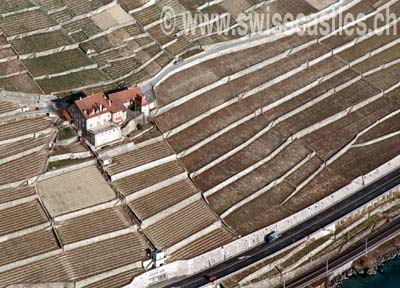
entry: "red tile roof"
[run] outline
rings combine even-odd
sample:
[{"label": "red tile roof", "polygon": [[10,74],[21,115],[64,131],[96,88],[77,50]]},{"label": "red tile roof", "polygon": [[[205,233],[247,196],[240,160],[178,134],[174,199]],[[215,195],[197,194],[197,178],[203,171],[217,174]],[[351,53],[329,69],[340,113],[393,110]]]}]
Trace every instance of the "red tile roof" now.
[{"label": "red tile roof", "polygon": [[121,111],[126,110],[124,103],[131,101],[136,101],[139,105],[144,105],[148,104],[140,88],[138,87],[134,87],[126,90],[110,94],[108,96],[102,92],[89,96],[79,100],[75,101],[75,104],[82,113],[85,118],[88,119],[95,117],[108,112],[115,113]]},{"label": "red tile roof", "polygon": [[111,112],[111,104],[106,95],[102,92],[89,96],[88,96],[82,99],[75,101],[75,104],[82,113],[85,118],[88,119],[95,117],[108,112]]},{"label": "red tile roof", "polygon": [[135,100],[136,97],[139,96],[143,95],[141,89],[138,87],[132,87],[134,88],[129,88],[129,89],[114,93],[108,95],[109,99],[114,102],[115,101],[122,101]]},{"label": "red tile roof", "polygon": [[70,123],[72,123],[72,118],[71,116],[65,107],[61,107],[60,110],[60,111],[62,115],[65,119],[67,121]]}]

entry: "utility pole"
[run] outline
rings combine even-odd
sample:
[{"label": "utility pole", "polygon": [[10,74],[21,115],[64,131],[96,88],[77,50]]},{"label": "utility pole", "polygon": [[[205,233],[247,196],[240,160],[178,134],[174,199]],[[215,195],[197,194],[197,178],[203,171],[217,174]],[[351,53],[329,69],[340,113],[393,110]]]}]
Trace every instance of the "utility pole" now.
[{"label": "utility pole", "polygon": [[275,266],[275,269],[279,272],[281,281],[282,285],[283,283],[283,288],[284,288],[286,287],[284,275],[282,270],[280,269],[278,268],[280,267]]},{"label": "utility pole", "polygon": [[326,262],[326,276],[328,276],[329,266],[329,259],[327,259]]}]

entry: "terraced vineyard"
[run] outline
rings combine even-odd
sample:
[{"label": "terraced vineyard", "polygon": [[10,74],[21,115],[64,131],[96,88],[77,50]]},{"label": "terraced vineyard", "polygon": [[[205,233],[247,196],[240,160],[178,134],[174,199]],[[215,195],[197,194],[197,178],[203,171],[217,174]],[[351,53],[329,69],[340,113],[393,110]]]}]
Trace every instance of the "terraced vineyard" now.
[{"label": "terraced vineyard", "polygon": [[[172,75],[156,87],[160,108],[154,112],[157,125],[188,171],[195,184],[203,193],[211,207],[218,213],[225,223],[240,235],[246,235],[281,220],[331,194],[361,175],[365,174],[398,155],[399,150],[396,120],[399,109],[399,52],[396,34],[378,35],[372,24],[375,8],[363,0],[349,9],[351,14],[362,10],[372,14],[365,20],[366,26],[374,31],[364,36],[344,37],[335,32],[318,39],[293,34],[258,46],[211,59]],[[390,12],[400,14],[400,3],[390,2]],[[394,21],[384,26],[380,24],[376,29],[392,29],[400,24]],[[303,9],[299,5],[289,9]],[[286,9],[283,2],[279,9]],[[378,156],[371,159],[371,153]]]},{"label": "terraced vineyard", "polygon": [[13,111],[19,108],[20,107],[16,104],[10,103],[11,102],[0,101],[0,115],[3,114],[5,114]]},{"label": "terraced vineyard", "polygon": [[115,192],[110,188],[98,169],[94,166],[88,166],[74,171],[40,181],[37,185],[38,190],[49,212],[53,217],[57,216],[109,201],[115,198]]},{"label": "terraced vineyard", "polygon": [[0,203],[7,203],[7,202],[27,197],[35,195],[35,189],[32,187],[18,187],[20,188],[15,188],[1,189],[0,192]]},{"label": "terraced vineyard", "polygon": [[192,204],[151,226],[144,230],[145,234],[155,243],[156,247],[165,248],[177,243],[199,230],[203,229],[212,224],[216,220],[216,216],[211,213],[202,201],[199,201]]},{"label": "terraced vineyard", "polygon": [[26,203],[14,206],[0,211],[1,218],[0,227],[2,228],[0,237],[14,232],[41,224],[47,223],[47,218],[45,213],[38,201],[31,201]]},{"label": "terraced vineyard", "polygon": [[33,119],[26,119],[18,120],[14,122],[6,123],[0,123],[0,141],[4,142],[3,141],[23,136],[28,134],[37,133],[42,131],[50,127],[52,123],[52,119],[42,118],[35,118]]},{"label": "terraced vineyard", "polygon": [[[16,114],[2,119],[0,126],[0,250],[0,287],[4,287],[17,283],[40,283],[59,281],[84,281],[86,286],[98,283],[107,283],[104,278],[91,277],[111,272],[118,280],[126,284],[142,271],[142,262],[148,259],[147,251],[149,244],[145,236],[137,231],[138,224],[129,208],[118,200],[116,193],[110,186],[98,168],[92,164],[85,167],[68,167],[67,171],[55,170],[44,174],[56,134],[54,125],[56,117],[27,117],[23,114]],[[58,147],[52,152],[63,153],[88,151],[81,143],[76,143],[68,147]]]},{"label": "terraced vineyard", "polygon": [[44,170],[46,164],[47,158],[46,152],[43,148],[43,150],[36,152],[34,152],[24,157],[13,160],[0,165],[0,185],[3,184],[21,181],[23,181],[42,174]]},{"label": "terraced vineyard", "polygon": [[145,253],[146,245],[137,233],[131,233],[112,239],[103,241],[66,252],[62,255],[61,254],[47,258],[12,269],[6,272],[0,272],[0,286],[6,286],[17,281],[23,281],[23,283],[38,283],[58,281],[63,281],[69,279],[73,281],[86,278],[107,271],[107,269],[122,267],[129,263],[133,263],[146,257]]},{"label": "terraced vineyard", "polygon": [[18,141],[11,143],[0,145],[0,159],[3,158],[9,157],[15,154],[39,147],[46,147],[50,141],[50,135],[43,135],[45,136],[40,136],[36,138],[30,138]]},{"label": "terraced vineyard", "polygon": [[139,198],[135,200],[128,204],[134,213],[142,220],[146,219],[181,201],[182,201],[198,192],[192,183],[187,179],[180,181],[175,183],[171,185]]},{"label": "terraced vineyard", "polygon": [[[0,265],[5,265],[29,257],[33,257],[37,255],[43,254],[50,251],[58,249],[58,245],[56,240],[51,229],[47,229],[35,232],[19,238],[15,238],[10,240],[1,242],[0,245],[1,249],[0,256]],[[11,256],[9,251],[12,251]]]},{"label": "terraced vineyard", "polygon": [[173,151],[169,147],[167,143],[162,141],[148,146],[147,146],[137,151],[133,151],[116,156],[112,160],[112,165],[108,166],[107,171],[112,175],[149,163],[173,155]]},{"label": "terraced vineyard", "polygon": [[[319,11],[303,0],[297,0],[295,6],[291,0],[281,0],[278,5],[260,0],[249,1],[245,0],[226,0],[208,4],[204,1],[162,0],[147,5],[142,1],[111,0],[95,1],[52,1],[4,0],[0,8],[0,33],[3,33],[7,47],[0,55],[0,59],[9,58],[24,62],[26,66],[17,76],[8,72],[5,78],[0,78],[0,87],[10,90],[39,93],[54,93],[65,96],[70,92],[81,92],[90,93],[103,90],[111,90],[122,85],[132,86],[150,78],[175,59],[189,51],[193,54],[203,51],[202,46],[209,45],[237,38],[237,18],[242,12],[249,11],[257,5],[256,11],[261,12],[262,9],[270,9],[307,15]],[[171,7],[177,15],[196,12],[224,15],[229,21],[226,35],[215,35],[216,26],[203,35],[197,27],[196,33],[184,36],[182,20],[175,16],[178,24],[171,35],[164,34],[160,21],[164,7]],[[15,66],[8,61],[4,61],[8,69]]]},{"label": "terraced vineyard", "polygon": [[184,170],[177,161],[172,161],[138,173],[132,175],[118,180],[114,184],[119,192],[125,195],[129,195],[156,184],[164,180],[171,178],[180,174],[184,172]]},{"label": "terraced vineyard", "polygon": [[204,236],[184,247],[178,250],[171,255],[170,261],[172,261],[192,258],[202,254],[203,253],[213,249],[221,246],[234,240],[236,238],[232,234],[224,228],[219,228]]},{"label": "terraced vineyard", "polygon": [[[61,1],[47,0],[3,0],[0,7],[0,88],[25,92],[54,94],[61,96],[77,92],[90,93],[133,85],[148,80],[179,57],[197,55],[197,60],[167,75],[153,88],[157,99],[150,122],[118,143],[94,152],[82,140],[65,147],[55,142],[57,120],[55,116],[39,117],[33,112],[11,115],[21,106],[0,101],[0,287],[18,283],[74,282],[79,287],[123,287],[147,269],[150,249],[165,249],[167,262],[189,259],[223,246],[214,255],[222,253],[229,243],[284,219],[324,198],[400,154],[400,48],[397,34],[379,35],[380,30],[400,28],[398,18],[374,28],[373,16],[387,6],[396,16],[400,14],[400,1],[355,0],[346,6],[347,12],[368,14],[362,21],[372,31],[364,35],[339,35],[344,28],[336,25],[328,35],[301,35],[293,31],[269,37],[227,42],[239,38],[234,33],[238,27],[237,18],[241,13],[293,13],[314,14],[325,6],[314,1],[296,0],[263,1],[259,0],[234,0],[212,1],[162,0],[149,2],[136,0]],[[193,33],[186,36],[179,20],[171,36],[162,32],[160,18],[163,8],[168,6],[180,12],[218,13],[229,18],[227,35]],[[56,169],[48,168],[50,157],[80,152],[94,153],[92,158]],[[267,265],[262,262],[248,274]],[[233,283],[247,276],[245,271]],[[352,22],[347,29],[357,26]]]},{"label": "terraced vineyard", "polygon": [[93,213],[80,216],[62,221],[56,222],[56,228],[59,232],[62,243],[69,244],[109,233],[127,228],[133,224],[124,214],[119,207],[115,208],[110,208],[97,211]]},{"label": "terraced vineyard", "polygon": [[87,288],[107,288],[113,285],[115,285],[118,287],[122,287],[127,284],[128,284],[138,275],[144,272],[145,271],[141,268],[137,268],[132,271],[124,272],[99,281],[89,285],[85,286],[82,287]]}]

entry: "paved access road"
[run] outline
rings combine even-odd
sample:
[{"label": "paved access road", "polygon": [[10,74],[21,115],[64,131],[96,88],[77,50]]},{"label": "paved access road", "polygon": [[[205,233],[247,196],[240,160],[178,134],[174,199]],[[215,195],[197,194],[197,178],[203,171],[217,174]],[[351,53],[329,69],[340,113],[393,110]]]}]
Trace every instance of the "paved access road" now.
[{"label": "paved access road", "polygon": [[[249,35],[233,40],[214,44],[209,47],[203,52],[188,59],[182,59],[182,61],[176,64],[171,63],[150,79],[146,80],[138,85],[141,89],[147,99],[154,100],[157,98],[154,91],[154,87],[163,79],[167,76],[171,74],[184,65],[194,63],[199,60],[204,59],[212,55],[218,56],[220,53],[229,49],[238,47],[244,44],[248,47],[252,42],[282,34],[282,29],[275,28],[261,33],[257,33],[254,35]],[[341,0],[312,15],[307,16],[302,19],[286,24],[284,28],[286,32],[293,29],[314,21],[319,18],[321,18],[332,13],[340,13],[342,8],[349,4],[354,0]],[[294,34],[297,31],[293,31]],[[241,48],[245,50],[245,47]]]},{"label": "paved access road", "polygon": [[265,258],[274,253],[312,234],[325,227],[388,191],[400,184],[400,169],[397,169],[358,191],[340,202],[313,217],[283,233],[281,238],[271,243],[263,243],[245,252],[223,262],[206,270],[179,280],[175,282],[164,285],[163,287],[170,288],[174,287],[189,288],[200,287],[210,282],[206,278],[214,274],[217,278],[221,278],[237,271]]}]

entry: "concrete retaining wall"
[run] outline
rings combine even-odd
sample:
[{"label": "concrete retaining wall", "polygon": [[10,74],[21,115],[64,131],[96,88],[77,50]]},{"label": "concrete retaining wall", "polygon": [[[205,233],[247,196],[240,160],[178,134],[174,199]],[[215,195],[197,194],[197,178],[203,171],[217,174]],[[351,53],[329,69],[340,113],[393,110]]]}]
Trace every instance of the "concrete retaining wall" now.
[{"label": "concrete retaining wall", "polygon": [[280,177],[275,180],[266,186],[256,191],[247,197],[241,200],[232,206],[222,214],[219,217],[224,218],[236,210],[250,202],[259,197],[274,187],[278,185],[284,181],[288,177],[293,173],[301,169],[301,167],[311,160],[316,154],[314,151],[313,153],[309,154],[301,161]]},{"label": "concrete retaining wall", "polygon": [[40,151],[45,145],[41,145],[43,146],[40,146],[27,150],[24,151],[13,155],[5,158],[0,159],[0,165],[4,164],[11,161],[18,159],[36,152]]},{"label": "concrete retaining wall", "polygon": [[134,201],[134,200],[152,193],[163,188],[171,185],[179,181],[183,180],[188,179],[188,176],[186,172],[177,175],[166,180],[160,182],[151,186],[126,196],[125,200],[128,202]]},{"label": "concrete retaining wall", "polygon": [[0,204],[0,210],[6,209],[9,208],[26,203],[36,200],[37,196],[38,195],[32,195],[22,198],[13,200],[3,203]]},{"label": "concrete retaining wall", "polygon": [[202,193],[197,193],[192,196],[185,199],[168,208],[167,208],[160,212],[144,220],[141,225],[141,229],[145,229],[150,226],[163,219],[176,212],[193,203],[198,200],[202,199],[201,194]]},{"label": "concrete retaining wall", "polygon": [[85,151],[87,152],[71,153],[63,154],[49,157],[49,162],[53,162],[62,160],[71,159],[82,159],[91,157],[92,155],[90,151]]},{"label": "concrete retaining wall", "polygon": [[58,146],[67,146],[72,144],[78,141],[79,140],[79,136],[77,135],[72,137],[71,137],[67,139],[61,140],[57,140],[57,142],[53,145]]},{"label": "concrete retaining wall", "polygon": [[[381,47],[358,59],[352,62],[348,65],[336,71],[324,76],[310,84],[303,87],[295,92],[288,95],[279,100],[260,109],[259,113],[255,113],[247,116],[233,123],[211,136],[196,144],[182,152],[178,155],[183,156],[193,152],[210,142],[217,137],[227,132],[241,124],[253,118],[262,113],[264,113],[275,107],[296,97],[329,79],[360,62],[360,59],[365,60],[372,56],[377,54],[395,45],[400,39],[398,39]],[[361,79],[363,77],[359,76],[339,86],[334,89],[301,107],[301,109],[296,109],[282,116],[270,124],[275,125],[279,122],[287,118],[291,115],[298,113],[320,101],[340,90]],[[236,102],[235,99],[231,99],[231,100],[204,113],[194,118],[180,126],[166,133],[166,137],[169,137],[187,128],[202,119],[208,116],[221,108]],[[215,160],[197,171],[193,175],[199,174],[213,166],[215,161],[221,161],[230,156],[246,144],[245,143],[237,147],[229,153]],[[328,53],[312,61],[308,65],[313,65],[329,56],[344,50],[340,47],[333,52]],[[261,86],[270,84],[266,83],[239,96],[238,98],[242,99],[250,96],[261,89],[265,89]],[[356,39],[356,40],[367,39],[375,34],[370,33],[368,34]],[[360,41],[354,41],[343,46],[351,47]],[[385,64],[378,68],[380,69],[394,63],[398,62],[398,59],[392,63]],[[395,24],[387,24],[379,30],[392,26]],[[263,129],[267,131],[272,127],[267,127]],[[277,78],[271,82],[278,81]],[[252,142],[250,139],[246,142]],[[255,138],[260,137],[256,135]]]},{"label": "concrete retaining wall", "polygon": [[[214,44],[208,48],[209,51],[198,56],[190,59],[185,63],[172,71],[164,74],[155,85],[156,86],[172,75],[208,60],[231,53],[257,46],[276,40],[288,35],[301,31],[300,27],[295,27],[290,30],[289,25],[285,25],[289,28],[283,32],[275,29],[271,29],[258,36],[253,36],[249,35],[240,39],[222,43]],[[330,18],[338,13],[338,8],[342,7],[346,9],[352,7],[362,0],[341,0],[335,4],[325,9],[310,16],[306,16],[302,21],[295,21],[291,24],[299,25],[300,22],[303,22],[305,26],[309,25],[313,25],[319,21]],[[149,80],[142,84],[143,85],[153,82]],[[277,32],[281,32],[278,35]],[[153,78],[158,78],[157,76]]]},{"label": "concrete retaining wall", "polygon": [[18,109],[8,112],[2,113],[0,114],[0,118],[14,115],[19,114],[17,113],[21,112],[21,110],[19,107]]},{"label": "concrete retaining wall", "polygon": [[163,136],[159,136],[154,138],[153,138],[140,143],[136,144],[138,148],[140,148],[156,143],[164,140]]},{"label": "concrete retaining wall", "polygon": [[222,221],[217,221],[215,222],[209,226],[195,233],[181,241],[166,249],[165,251],[167,255],[171,254],[176,251],[193,242],[216,230],[221,228],[222,226]]},{"label": "concrete retaining wall", "polygon": [[54,282],[56,283],[37,284],[22,284],[10,285],[6,287],[8,288],[74,288],[76,287],[74,283],[64,282]]},{"label": "concrete retaining wall", "polygon": [[50,134],[53,130],[53,128],[51,127],[44,130],[29,134],[26,134],[22,136],[14,138],[1,141],[0,140],[0,145],[8,144],[22,140],[33,138],[37,137],[41,135],[45,135]]},{"label": "concrete retaining wall", "polygon": [[150,169],[163,164],[173,161],[177,159],[177,155],[172,155],[167,157],[139,166],[117,174],[111,175],[110,178],[112,182],[116,181],[123,178],[127,177],[145,170]]},{"label": "concrete retaining wall", "polygon": [[136,145],[132,142],[128,142],[130,143],[123,144],[116,147],[112,149],[102,152],[98,152],[98,157],[103,160],[117,156],[122,154],[127,153],[136,149],[137,149]]},{"label": "concrete retaining wall", "polygon": [[224,246],[218,248],[189,260],[183,261],[179,261],[168,264],[159,268],[154,269],[136,277],[132,283],[125,288],[133,288],[146,287],[156,282],[157,279],[169,279],[197,273],[209,267],[222,262],[227,259],[230,258],[263,242],[266,234],[272,231],[284,231],[310,218],[359,190],[366,184],[371,182],[379,178],[400,166],[400,155],[390,161],[384,164],[365,175],[357,178],[353,182],[327,197],[308,207],[278,222],[232,242]]},{"label": "concrete retaining wall", "polygon": [[96,165],[98,160],[94,159],[93,160],[89,160],[83,163],[78,164],[69,166],[52,171],[46,172],[48,173],[43,174],[37,178],[37,181],[45,180],[46,179],[70,172],[76,170],[93,165]]},{"label": "concrete retaining wall", "polygon": [[143,267],[141,262],[135,262],[135,263],[120,267],[113,270],[102,273],[79,281],[75,283],[75,287],[78,288],[83,287],[88,285],[108,278],[125,272],[131,271],[135,269]]},{"label": "concrete retaining wall", "polygon": [[[344,236],[350,231],[372,216],[386,211],[400,202],[398,198],[393,201],[380,205],[372,211],[351,224],[337,234],[335,233],[336,227],[319,231],[308,237],[312,242],[330,234],[332,237],[294,263],[290,267],[286,267],[284,271],[285,275],[295,269],[299,269],[302,265],[306,265],[315,255],[334,242],[334,240]],[[287,255],[271,264],[260,269],[249,275],[240,281],[240,285],[247,287],[256,287],[252,285],[266,284],[266,281],[260,281],[260,283],[250,284],[250,281],[261,277],[271,270],[275,269],[276,266],[290,258],[293,254],[302,249],[310,243],[308,239],[305,244],[300,245],[300,247],[295,249]],[[381,197],[372,201],[373,203],[377,203],[386,200]],[[356,215],[362,212],[363,208],[356,210],[352,215]],[[398,195],[399,191],[398,189],[392,189],[392,191]],[[315,259],[314,263],[321,263],[321,259]],[[346,221],[351,221],[352,216],[346,218]],[[280,251],[274,254],[275,255],[283,251]],[[331,252],[326,255],[330,255],[333,253]],[[255,263],[250,266],[257,265]],[[297,245],[296,243],[291,246]],[[273,255],[269,256],[273,258]],[[240,274],[240,271],[236,272]],[[224,277],[229,278],[230,276]]]},{"label": "concrete retaining wall", "polygon": [[69,219],[92,213],[98,211],[110,208],[116,207],[122,204],[120,200],[119,199],[115,199],[108,202],[85,208],[77,211],[71,212],[57,216],[54,217],[54,221],[65,221]]}]

